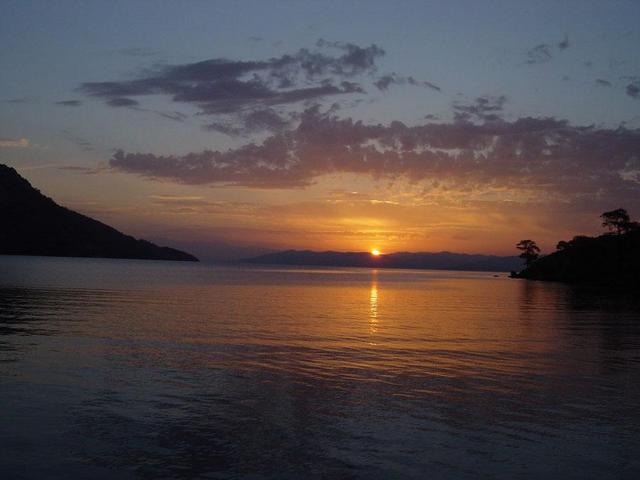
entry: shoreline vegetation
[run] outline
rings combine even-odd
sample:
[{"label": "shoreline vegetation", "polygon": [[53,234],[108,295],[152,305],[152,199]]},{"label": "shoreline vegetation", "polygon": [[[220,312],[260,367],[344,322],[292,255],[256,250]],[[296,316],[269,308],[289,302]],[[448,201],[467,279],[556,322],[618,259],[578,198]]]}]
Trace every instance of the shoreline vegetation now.
[{"label": "shoreline vegetation", "polygon": [[596,237],[592,237],[579,235],[568,241],[561,241],[557,244],[556,251],[548,255],[540,256],[540,250],[533,240],[523,240],[515,246],[521,251],[520,257],[525,261],[526,267],[520,271],[511,271],[511,278],[569,283],[575,284],[579,283],[605,285],[620,287],[632,287],[640,284],[640,223],[631,220],[626,210],[620,208],[601,214],[602,225],[609,232]]},{"label": "shoreline vegetation", "polygon": [[14,169],[0,163],[0,254],[7,255],[104,258],[186,261],[199,261],[196,257],[188,253],[168,247],[161,247],[150,242],[127,235],[103,223],[59,205],[36,189]]}]

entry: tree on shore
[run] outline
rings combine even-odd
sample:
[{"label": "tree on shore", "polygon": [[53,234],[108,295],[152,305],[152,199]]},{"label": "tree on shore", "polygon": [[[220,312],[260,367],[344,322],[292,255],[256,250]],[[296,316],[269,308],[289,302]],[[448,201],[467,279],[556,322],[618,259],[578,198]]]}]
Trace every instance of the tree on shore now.
[{"label": "tree on shore", "polygon": [[603,213],[600,217],[603,219],[602,226],[608,229],[612,233],[614,232],[619,235],[637,229],[639,223],[630,221],[630,217],[626,210],[622,208],[619,208],[614,210]]},{"label": "tree on shore", "polygon": [[525,263],[528,268],[539,256],[540,250],[535,241],[528,239],[526,240],[521,240],[517,245],[516,243],[516,248],[522,252],[519,256],[519,258],[525,259]]}]

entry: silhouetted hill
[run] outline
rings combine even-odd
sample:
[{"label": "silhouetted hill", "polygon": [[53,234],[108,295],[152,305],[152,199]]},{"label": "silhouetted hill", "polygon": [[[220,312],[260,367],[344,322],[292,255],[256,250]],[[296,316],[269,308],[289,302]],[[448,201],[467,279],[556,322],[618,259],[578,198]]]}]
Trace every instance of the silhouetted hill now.
[{"label": "silhouetted hill", "polygon": [[518,278],[567,282],[572,283],[603,283],[619,285],[640,285],[640,231],[634,231],[621,235],[610,234],[597,237],[577,237],[569,243],[566,248],[540,258],[529,267],[514,276]]},{"label": "silhouetted hill", "polygon": [[289,250],[281,252],[267,254],[243,260],[244,263],[261,264],[335,266],[383,268],[431,269],[452,270],[483,271],[507,271],[522,268],[522,260],[516,257],[505,257],[486,255],[461,254],[448,252],[430,253],[414,253],[404,252],[382,255],[375,257],[368,252],[338,252],[330,251],[322,252]]},{"label": "silhouetted hill", "polygon": [[34,188],[12,168],[0,164],[0,254],[121,258],[196,261],[195,257],[187,253],[167,247],[161,247],[144,240],[138,240],[100,222],[60,206]]}]

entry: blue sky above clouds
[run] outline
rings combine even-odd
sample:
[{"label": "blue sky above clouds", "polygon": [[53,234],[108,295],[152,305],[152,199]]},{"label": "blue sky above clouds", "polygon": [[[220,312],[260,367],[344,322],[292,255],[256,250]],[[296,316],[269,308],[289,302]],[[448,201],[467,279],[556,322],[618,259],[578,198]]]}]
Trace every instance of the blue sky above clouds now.
[{"label": "blue sky above clouds", "polygon": [[[514,198],[540,200],[554,198],[567,211],[593,216],[587,204],[636,207],[640,114],[639,3],[594,1],[496,2],[292,2],[158,2],[45,2],[7,1],[0,19],[0,69],[0,161],[26,170],[53,194],[86,212],[154,237],[164,228],[196,237],[210,224],[216,231],[269,230],[239,211],[232,221],[212,214],[209,220],[187,221],[164,212],[145,219],[132,205],[158,201],[152,196],[199,197],[206,201],[278,206],[324,201],[353,184],[375,201],[392,181],[423,188],[409,200],[387,190],[384,198],[405,207],[423,201],[449,203],[467,191],[466,201],[487,201],[502,214]],[[402,243],[402,227],[362,227],[366,241],[430,249],[429,227],[415,222],[405,227],[423,232]],[[484,250],[500,251],[513,239],[506,239],[498,246],[483,245]],[[282,240],[265,233],[265,244],[280,246]],[[546,222],[538,227],[541,235],[552,235]],[[331,238],[342,228],[327,222]],[[121,191],[117,201],[109,202],[109,191]],[[291,228],[301,234],[305,228],[294,222]],[[223,240],[237,242],[238,235],[229,235]],[[577,219],[570,228],[586,228]],[[87,186],[72,187],[81,177]],[[444,230],[436,245],[444,245]],[[357,218],[371,218],[360,210]]]}]

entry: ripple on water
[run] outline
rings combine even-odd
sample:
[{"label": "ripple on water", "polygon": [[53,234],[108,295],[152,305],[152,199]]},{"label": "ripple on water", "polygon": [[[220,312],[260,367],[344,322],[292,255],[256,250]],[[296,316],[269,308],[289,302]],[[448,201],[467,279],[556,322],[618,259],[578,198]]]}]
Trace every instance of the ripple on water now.
[{"label": "ripple on water", "polygon": [[9,477],[43,478],[76,476],[157,478],[242,477],[431,478],[541,478],[633,478],[640,470],[634,451],[640,450],[640,309],[636,300],[618,292],[606,294],[559,285],[516,281],[480,273],[306,269],[230,268],[119,261],[0,258],[8,267],[0,281],[0,405],[4,415],[0,436],[0,462]]}]

